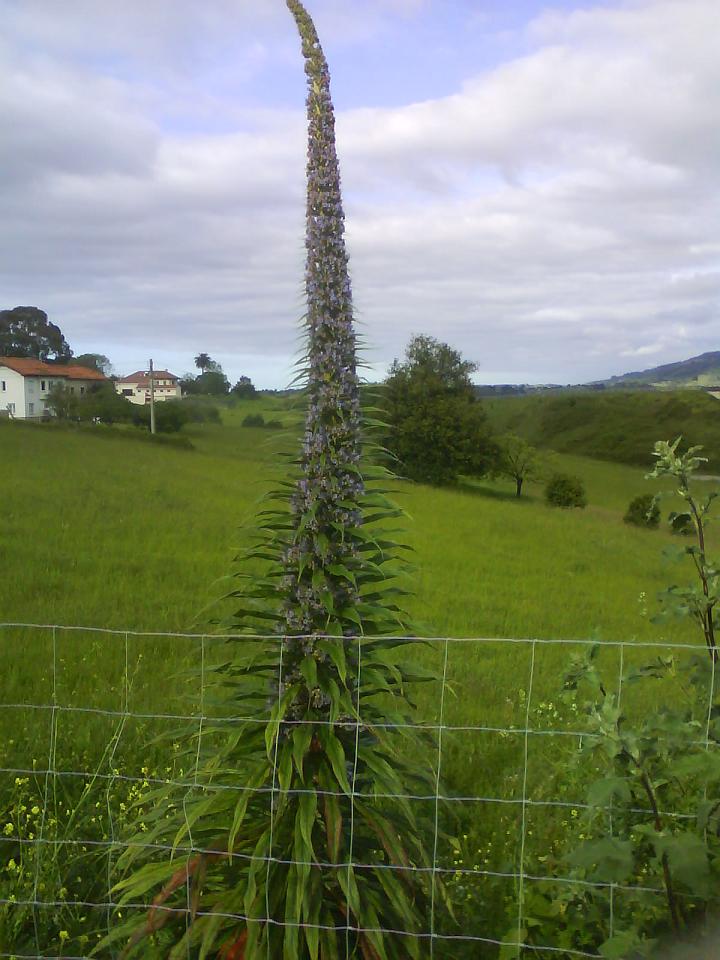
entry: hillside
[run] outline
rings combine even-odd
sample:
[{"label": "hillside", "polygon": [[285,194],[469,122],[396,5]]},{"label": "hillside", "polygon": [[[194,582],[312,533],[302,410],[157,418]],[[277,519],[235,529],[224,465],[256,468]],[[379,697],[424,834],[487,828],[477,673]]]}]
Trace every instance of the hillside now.
[{"label": "hillside", "polygon": [[662,365],[640,371],[636,371],[613,377],[601,382],[609,386],[615,386],[637,384],[646,384],[661,388],[685,386],[720,386],[720,351],[711,351],[685,360]]},{"label": "hillside", "polygon": [[498,433],[515,432],[540,447],[632,465],[649,466],[652,461],[651,452],[655,440],[682,436],[690,444],[701,444],[709,460],[708,471],[720,471],[720,400],[704,392],[681,390],[661,392],[618,390],[610,392],[584,392],[485,399],[483,403],[494,428]]}]

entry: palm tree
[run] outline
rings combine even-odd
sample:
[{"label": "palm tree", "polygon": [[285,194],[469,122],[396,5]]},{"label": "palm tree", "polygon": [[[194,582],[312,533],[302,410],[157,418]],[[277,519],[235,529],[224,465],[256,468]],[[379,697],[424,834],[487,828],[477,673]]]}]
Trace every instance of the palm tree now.
[{"label": "palm tree", "polygon": [[198,354],[194,359],[195,366],[200,369],[202,374],[212,365],[212,361],[209,355],[203,352]]}]

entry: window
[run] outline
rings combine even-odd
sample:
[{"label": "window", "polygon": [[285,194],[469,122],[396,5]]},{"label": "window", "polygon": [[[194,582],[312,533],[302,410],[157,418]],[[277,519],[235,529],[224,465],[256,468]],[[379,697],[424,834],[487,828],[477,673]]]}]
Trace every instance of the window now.
[{"label": "window", "polygon": [[0,381],[0,388],[4,393],[6,390],[6,381],[2,380],[4,381]]},{"label": "window", "polygon": [[85,393],[85,386],[80,386],[80,393],[83,394]]},{"label": "window", "polygon": [[123,389],[122,391],[122,395],[126,397],[129,397],[133,395],[133,390],[131,389]]},{"label": "window", "polygon": [[45,391],[46,389],[46,382],[47,381],[43,380],[41,382],[41,391]]}]

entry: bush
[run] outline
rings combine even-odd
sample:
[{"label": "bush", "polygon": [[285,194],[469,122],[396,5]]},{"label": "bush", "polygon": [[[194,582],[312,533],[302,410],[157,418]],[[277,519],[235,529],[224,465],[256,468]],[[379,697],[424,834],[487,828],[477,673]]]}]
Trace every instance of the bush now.
[{"label": "bush", "polygon": [[264,426],[268,429],[283,429],[283,423],[280,421],[275,419],[266,422]]},{"label": "bush", "polygon": [[205,423],[205,422],[218,424],[222,423],[219,409],[216,405],[207,402],[195,397],[189,397],[182,400],[183,409],[185,410],[189,417],[190,422],[195,423]]},{"label": "bush", "polygon": [[264,417],[260,414],[249,414],[243,419],[242,424],[243,427],[265,427],[265,422]]},{"label": "bush", "polygon": [[545,488],[545,498],[548,504],[561,507],[573,507],[584,508],[587,504],[587,499],[583,482],[579,477],[564,473],[555,473],[549,479]]},{"label": "bush", "polygon": [[[191,418],[190,413],[183,400],[167,400],[155,404],[155,421],[157,433],[177,433]],[[135,426],[150,428],[150,405],[137,406],[133,415],[133,422]]]},{"label": "bush", "polygon": [[639,527],[654,528],[658,527],[660,519],[660,509],[652,494],[645,494],[635,497],[630,503],[626,513],[623,518],[625,523],[631,524]]}]

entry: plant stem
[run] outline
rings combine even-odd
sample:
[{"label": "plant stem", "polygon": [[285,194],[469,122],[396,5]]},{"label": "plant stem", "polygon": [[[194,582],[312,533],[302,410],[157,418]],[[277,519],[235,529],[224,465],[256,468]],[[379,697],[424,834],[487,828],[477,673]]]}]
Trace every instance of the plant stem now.
[{"label": "plant stem", "polygon": [[690,492],[687,478],[683,477],[681,481],[681,488],[692,513],[697,536],[699,551],[698,557],[693,557],[698,575],[701,581],[703,594],[706,599],[705,607],[700,616],[702,628],[711,659],[717,662],[718,654],[714,631],[713,604],[710,600],[710,594],[705,557],[705,545],[704,528],[702,516]]},{"label": "plant stem", "polygon": [[[674,931],[679,932],[682,928],[682,923],[673,887],[667,853],[663,853],[661,861],[667,901]],[[640,780],[648,798],[653,814],[656,832],[662,832],[662,824],[655,794],[652,785],[646,772],[641,769]]]}]

